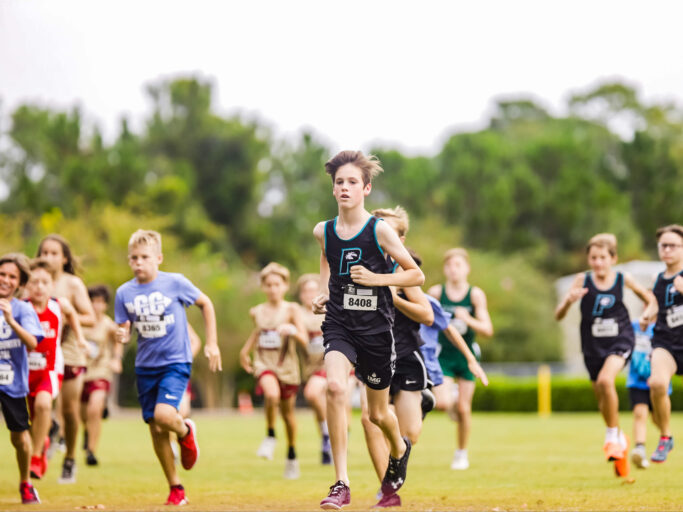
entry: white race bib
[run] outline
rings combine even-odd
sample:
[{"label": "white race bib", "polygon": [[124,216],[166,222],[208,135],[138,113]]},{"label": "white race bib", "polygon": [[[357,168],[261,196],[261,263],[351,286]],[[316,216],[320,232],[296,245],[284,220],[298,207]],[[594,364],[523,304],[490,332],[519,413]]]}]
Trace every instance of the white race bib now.
[{"label": "white race bib", "polygon": [[604,319],[599,317],[594,320],[592,327],[592,336],[597,338],[606,337],[616,337],[619,333],[619,328],[618,324],[615,319]]},{"label": "white race bib", "polygon": [[641,352],[649,355],[652,350],[651,340],[648,336],[644,334],[639,333],[635,335],[635,342],[634,351]]},{"label": "white race bib", "polygon": [[95,342],[91,340],[87,340],[89,353],[89,357],[94,360],[98,357],[100,353],[100,349],[99,345]]},{"label": "white race bib", "polygon": [[167,334],[166,327],[166,323],[162,320],[157,321],[141,321],[135,322],[135,326],[142,337],[147,338],[159,338],[163,337]]},{"label": "white race bib", "polygon": [[311,354],[319,354],[324,352],[323,335],[318,335],[310,338],[308,346],[308,352]]},{"label": "white race bib", "polygon": [[282,345],[282,338],[277,330],[262,330],[259,335],[258,344],[259,347],[265,349],[279,349]]},{"label": "white race bib", "polygon": [[12,365],[4,364],[0,366],[0,385],[4,385],[8,386],[12,384],[14,379],[14,372],[11,366]]},{"label": "white race bib", "polygon": [[28,355],[28,364],[29,370],[35,371],[44,370],[47,366],[47,361],[44,353],[38,352],[30,352]]},{"label": "white race bib", "polygon": [[351,284],[345,286],[343,298],[343,308],[346,310],[369,311],[376,311],[378,303],[377,288],[364,288]]},{"label": "white race bib", "polygon": [[675,328],[683,325],[683,306],[679,305],[668,309],[666,318],[668,327],[671,328]]},{"label": "white race bib", "polygon": [[465,321],[462,320],[457,318],[452,318],[450,322],[450,323],[457,331],[460,335],[464,335],[467,333],[468,327]]}]

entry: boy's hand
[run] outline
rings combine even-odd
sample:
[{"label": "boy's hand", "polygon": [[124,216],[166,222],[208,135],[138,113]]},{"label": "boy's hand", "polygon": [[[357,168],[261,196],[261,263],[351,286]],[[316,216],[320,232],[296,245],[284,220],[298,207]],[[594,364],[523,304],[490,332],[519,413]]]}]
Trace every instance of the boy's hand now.
[{"label": "boy's hand", "polygon": [[204,348],[204,355],[208,358],[210,371],[214,372],[218,371],[222,371],[222,364],[220,350],[217,344],[206,344]]},{"label": "boy's hand", "polygon": [[459,306],[455,308],[454,313],[454,317],[463,321],[463,322],[468,323],[466,322],[472,318],[472,317],[466,308],[461,306]]},{"label": "boy's hand", "polygon": [[354,283],[364,286],[377,286],[376,282],[376,278],[377,274],[373,273],[365,267],[361,265],[355,265],[350,268],[350,276]]},{"label": "boy's hand", "polygon": [[673,282],[674,286],[679,293],[683,293],[683,278],[680,274],[675,277]]},{"label": "boy's hand", "polygon": [[12,309],[10,301],[6,299],[0,299],[0,309],[2,312],[7,323],[9,324],[13,318],[12,313]]},{"label": "boy's hand", "polygon": [[253,367],[251,363],[251,359],[248,353],[246,353],[240,352],[240,364],[241,366],[247,373],[252,374],[253,372]]},{"label": "boy's hand", "polygon": [[325,304],[328,302],[329,298],[327,294],[321,294],[314,299],[312,303],[312,309],[315,314],[324,314],[327,312]]},{"label": "boy's hand", "polygon": [[468,363],[468,367],[471,372],[475,377],[480,379],[480,380],[484,386],[488,386],[488,380],[486,374],[480,365],[476,360]]},{"label": "boy's hand", "polygon": [[117,342],[125,344],[130,341],[130,322],[128,319],[126,322],[120,325],[117,329],[115,334],[115,338]]},{"label": "boy's hand", "polygon": [[277,330],[281,337],[285,337],[292,336],[296,335],[298,331],[297,327],[290,323],[286,323],[281,325],[277,328]]},{"label": "boy's hand", "polygon": [[574,288],[567,293],[566,300],[569,304],[573,303],[580,299],[588,293],[588,288]]}]

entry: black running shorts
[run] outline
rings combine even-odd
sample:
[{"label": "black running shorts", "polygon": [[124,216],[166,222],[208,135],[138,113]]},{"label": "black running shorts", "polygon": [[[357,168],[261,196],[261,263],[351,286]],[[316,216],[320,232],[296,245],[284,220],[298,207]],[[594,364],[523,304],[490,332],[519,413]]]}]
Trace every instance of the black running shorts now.
[{"label": "black running shorts", "polygon": [[409,391],[420,391],[426,388],[428,384],[428,378],[426,368],[420,351],[414,351],[396,360],[396,369],[391,383],[390,394],[395,396],[400,390]]},{"label": "black running shorts", "polygon": [[11,432],[21,432],[29,429],[30,427],[29,411],[26,397],[13,398],[4,393],[0,392],[0,403],[7,427]]},{"label": "black running shorts", "polygon": [[394,339],[391,331],[364,336],[350,331],[339,325],[324,323],[322,327],[325,350],[325,354],[334,351],[341,352],[355,366],[356,374],[360,381],[372,389],[380,390],[389,387],[394,372],[395,362]]}]

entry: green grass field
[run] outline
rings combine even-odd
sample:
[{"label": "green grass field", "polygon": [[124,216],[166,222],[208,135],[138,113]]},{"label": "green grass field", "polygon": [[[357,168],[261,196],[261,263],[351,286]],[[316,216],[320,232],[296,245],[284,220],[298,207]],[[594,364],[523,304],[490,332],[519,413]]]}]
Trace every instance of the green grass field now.
[{"label": "green grass field", "polygon": [[[636,510],[683,510],[683,455],[679,445],[665,464],[631,472],[636,481],[629,485],[614,476],[612,466],[602,459],[603,426],[598,414],[556,414],[546,419],[530,414],[475,414],[470,452],[471,469],[461,472],[448,469],[454,447],[454,426],[444,414],[432,413],[427,419],[420,442],[414,449],[405,486],[400,493],[404,510]],[[299,455],[302,473],[301,480],[287,481],[282,478],[285,450],[283,427],[278,425],[278,446],[274,462],[257,459],[255,453],[264,433],[264,421],[259,410],[252,416],[196,414],[201,454],[198,464],[191,472],[180,471],[190,502],[186,510],[315,510],[335,478],[331,467],[319,465],[319,440],[312,415],[307,411],[299,412]],[[99,468],[86,467],[80,453],[76,485],[57,485],[61,454],[43,479],[36,482],[43,504],[23,507],[18,501],[17,476],[13,452],[8,437],[0,446],[0,510],[73,510],[101,504],[108,510],[163,510],[168,489],[152,449],[147,430],[136,414],[105,421]],[[374,497],[379,485],[366,452],[359,416],[355,416],[350,439],[351,510],[369,509],[375,502]],[[683,432],[683,415],[677,413],[673,419],[674,432]],[[649,429],[648,452],[655,447],[656,431]],[[630,433],[631,415],[622,415],[623,427]]]}]

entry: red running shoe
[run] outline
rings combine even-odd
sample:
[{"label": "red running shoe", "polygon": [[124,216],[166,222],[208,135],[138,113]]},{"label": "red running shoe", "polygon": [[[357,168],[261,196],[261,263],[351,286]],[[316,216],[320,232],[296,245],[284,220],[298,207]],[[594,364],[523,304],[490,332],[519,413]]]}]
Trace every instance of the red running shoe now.
[{"label": "red running shoe", "polygon": [[188,504],[189,502],[185,494],[184,487],[181,485],[176,485],[170,487],[170,493],[165,505],[172,505],[179,506]]},{"label": "red running shoe", "polygon": [[45,438],[45,440],[44,445],[41,456],[42,472],[43,475],[45,475],[47,471],[48,465],[48,452],[50,445],[50,441],[49,436]]},{"label": "red running shoe", "polygon": [[181,463],[183,468],[187,470],[191,469],[195,464],[199,456],[199,447],[196,438],[196,427],[194,422],[190,419],[186,419],[185,422],[188,428],[188,433],[183,438],[179,438],[178,440],[181,452]]},{"label": "red running shoe", "polygon": [[381,499],[371,508],[380,508],[397,507],[401,506],[401,500],[399,494],[391,494],[386,496],[383,495]]},{"label": "red running shoe", "polygon": [[30,482],[22,482],[19,489],[22,501],[22,504],[39,504],[40,500],[37,491]]},{"label": "red running shoe", "polygon": [[41,479],[44,473],[43,466],[43,461],[41,455],[32,455],[30,463],[30,473],[31,477],[37,479]]},{"label": "red running shoe", "polygon": [[330,491],[327,497],[323,499],[320,503],[321,508],[327,510],[338,510],[350,503],[350,488],[345,483],[340,480],[330,487]]}]

